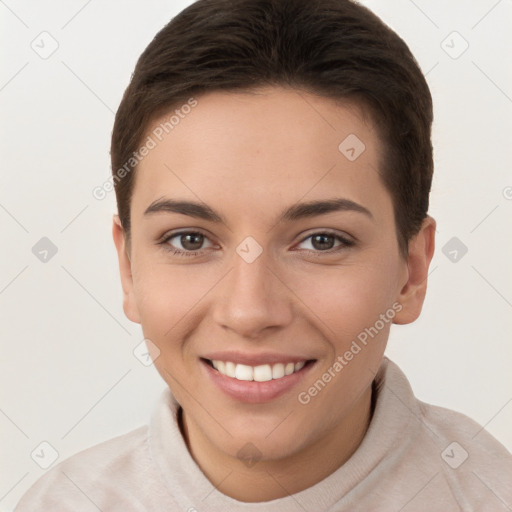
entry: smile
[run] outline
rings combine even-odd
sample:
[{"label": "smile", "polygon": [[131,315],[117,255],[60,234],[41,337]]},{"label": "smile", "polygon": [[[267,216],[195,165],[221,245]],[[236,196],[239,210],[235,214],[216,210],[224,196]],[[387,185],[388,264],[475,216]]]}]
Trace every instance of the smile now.
[{"label": "smile", "polygon": [[256,366],[252,366],[241,364],[237,364],[231,361],[211,360],[206,361],[221,374],[228,377],[242,381],[248,381],[263,382],[280,379],[299,371],[304,367],[307,361],[270,364],[265,364]]},{"label": "smile", "polygon": [[305,357],[266,352],[257,354],[242,353],[238,351],[226,351],[213,353],[200,357],[200,366],[211,383],[226,396],[237,401],[252,404],[259,404],[271,401],[299,387],[300,383],[315,367],[318,359],[309,359]]}]

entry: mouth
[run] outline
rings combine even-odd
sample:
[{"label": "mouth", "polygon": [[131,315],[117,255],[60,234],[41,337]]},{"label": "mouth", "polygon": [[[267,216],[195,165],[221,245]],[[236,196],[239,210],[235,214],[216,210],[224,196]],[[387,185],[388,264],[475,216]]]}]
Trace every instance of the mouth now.
[{"label": "mouth", "polygon": [[200,359],[201,366],[215,387],[231,399],[250,404],[260,404],[269,402],[286,393],[291,392],[302,381],[315,365],[317,359],[306,359],[284,362],[277,362],[254,365],[243,364],[228,360],[201,358]]},{"label": "mouth", "polygon": [[200,358],[207,364],[223,376],[242,381],[264,382],[281,379],[285,377],[298,372],[307,365],[313,364],[316,360],[304,360],[297,362],[292,361],[285,363],[266,364],[253,366],[242,364],[238,364],[231,361],[213,360]]}]

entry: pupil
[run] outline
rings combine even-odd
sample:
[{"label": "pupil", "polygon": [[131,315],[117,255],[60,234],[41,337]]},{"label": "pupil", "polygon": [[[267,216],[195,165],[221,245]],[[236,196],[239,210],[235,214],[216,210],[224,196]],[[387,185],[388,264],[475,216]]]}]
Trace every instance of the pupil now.
[{"label": "pupil", "polygon": [[[204,236],[199,233],[196,233],[192,234],[188,234],[182,235],[181,240],[183,247],[187,249],[192,250],[200,249],[201,246],[203,241],[203,237]],[[195,243],[194,239],[196,239]]]},{"label": "pupil", "polygon": [[[331,249],[333,246],[333,236],[331,235],[319,234],[321,235],[315,235],[312,240],[312,242],[313,246],[317,249]],[[329,238],[331,243],[325,241],[327,240],[325,239],[329,240]],[[317,241],[321,241],[318,244]]]}]

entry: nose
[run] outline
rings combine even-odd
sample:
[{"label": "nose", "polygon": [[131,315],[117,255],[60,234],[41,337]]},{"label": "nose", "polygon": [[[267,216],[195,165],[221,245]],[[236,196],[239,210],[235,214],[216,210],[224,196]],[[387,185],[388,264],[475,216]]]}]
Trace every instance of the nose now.
[{"label": "nose", "polygon": [[225,329],[229,329],[241,337],[252,339],[260,338],[264,329],[275,330],[285,327],[292,321],[293,311],[293,294],[287,286],[276,265],[271,265],[264,251],[254,262],[248,263],[236,254],[233,259],[233,267],[224,280],[218,290],[218,295],[214,302],[213,318],[217,325]]}]

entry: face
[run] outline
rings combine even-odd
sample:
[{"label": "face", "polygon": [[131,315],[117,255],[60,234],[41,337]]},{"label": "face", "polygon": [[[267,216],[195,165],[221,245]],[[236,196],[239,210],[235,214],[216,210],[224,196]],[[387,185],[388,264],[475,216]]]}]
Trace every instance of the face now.
[{"label": "face", "polygon": [[[310,447],[341,425],[367,393],[383,355],[391,324],[411,322],[419,313],[424,292],[413,264],[426,260],[412,248],[409,262],[399,255],[392,201],[379,176],[380,142],[376,130],[356,105],[344,104],[291,89],[267,88],[251,94],[216,92],[197,97],[197,104],[149,153],[138,166],[131,207],[131,245],[126,247],[120,226],[114,223],[114,236],[119,253],[126,315],[141,324],[144,335],[161,351],[154,364],[185,411],[188,426],[223,453],[234,456],[250,441],[264,458],[277,459]],[[147,131],[150,136],[165,119],[160,119]]]}]

